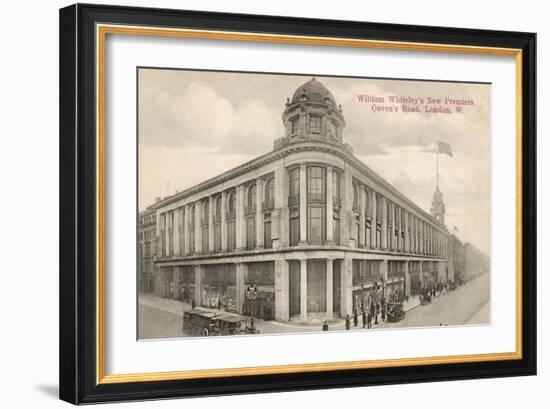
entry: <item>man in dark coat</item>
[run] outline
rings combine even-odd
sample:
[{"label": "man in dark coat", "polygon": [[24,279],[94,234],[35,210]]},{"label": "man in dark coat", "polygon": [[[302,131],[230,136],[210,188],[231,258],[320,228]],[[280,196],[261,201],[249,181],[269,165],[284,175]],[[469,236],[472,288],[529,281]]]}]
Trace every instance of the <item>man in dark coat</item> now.
[{"label": "man in dark coat", "polygon": [[358,316],[356,308],[354,311],[354,319],[353,317],[354,326],[357,327],[358,325]]},{"label": "man in dark coat", "polygon": [[323,322],[322,331],[328,331],[329,329],[329,327],[327,322],[326,320]]},{"label": "man in dark coat", "polygon": [[351,322],[349,314],[348,313],[345,319],[345,324],[346,330],[350,330]]},{"label": "man in dark coat", "polygon": [[372,314],[369,312],[367,316],[367,327],[369,330],[372,326]]},{"label": "man in dark coat", "polygon": [[195,299],[192,299],[191,303],[192,309],[195,309],[196,305]]},{"label": "man in dark coat", "polygon": [[364,309],[362,312],[362,322],[363,328],[365,328],[367,324],[367,321],[366,312]]}]

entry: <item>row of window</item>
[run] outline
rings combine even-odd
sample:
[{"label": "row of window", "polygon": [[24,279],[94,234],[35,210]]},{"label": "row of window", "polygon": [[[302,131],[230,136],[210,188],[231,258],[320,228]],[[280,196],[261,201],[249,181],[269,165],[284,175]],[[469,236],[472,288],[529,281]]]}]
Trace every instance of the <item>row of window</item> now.
[{"label": "row of window", "polygon": [[[210,250],[210,199],[203,200],[189,206],[161,215],[160,226],[160,248],[163,258],[175,254],[174,241],[174,213],[179,212],[178,236],[179,240],[179,254],[195,254],[196,206],[199,206],[200,215],[201,253],[216,252],[222,252],[222,211],[226,211],[227,239],[227,247],[228,251],[236,250],[236,190],[227,193],[227,203],[226,208],[222,210],[222,202],[221,195],[213,196],[213,212],[212,216],[213,238],[213,248]],[[253,249],[257,247],[256,227],[257,185],[253,183],[247,186],[245,212],[246,234],[246,249]],[[273,177],[269,177],[265,182],[262,212],[263,220],[257,221],[264,223],[264,248],[271,248],[271,211],[274,206],[274,184]],[[187,230],[189,243],[189,250],[185,252],[185,231],[184,226],[186,212],[188,216]]]},{"label": "row of window", "polygon": [[[322,115],[318,114],[307,114],[308,124],[308,129],[310,133],[318,134],[322,132]],[[299,131],[299,127],[300,121],[299,114],[290,119],[290,128],[291,136],[295,136]],[[336,136],[336,124],[332,120],[328,120],[326,124],[328,133]]]},{"label": "row of window", "polygon": [[140,217],[140,223],[142,226],[145,225],[154,224],[156,216],[154,212],[151,213]]},{"label": "row of window", "polygon": [[[355,229],[354,234],[357,246],[361,245],[367,248],[441,256],[446,255],[446,236],[430,225],[370,189],[365,189],[365,208],[361,208],[359,184],[353,182],[353,208],[355,212]],[[327,168],[322,166],[306,166],[306,214],[302,216],[300,206],[300,167],[289,169],[289,189],[288,194],[289,216],[289,244],[296,247],[302,240],[312,245],[320,245],[327,242]],[[222,209],[221,194],[213,197],[213,207],[212,224],[210,224],[210,201],[206,199],[187,207],[188,217],[189,254],[195,253],[196,206],[200,206],[201,252],[220,252],[222,245],[221,211],[226,211],[227,233],[227,248],[229,252],[236,249],[236,190],[228,192],[226,209]],[[257,212],[257,187],[255,183],[248,184],[245,195],[245,212],[244,219],[246,236],[245,243],[246,249],[254,249],[257,245],[257,223],[263,223],[263,247],[271,248],[271,211],[274,206],[274,181],[271,177],[266,180],[263,195],[263,205],[261,211]],[[173,235],[176,227],[179,238],[179,254],[185,254],[185,238],[183,225],[186,209],[175,210],[180,212],[178,226],[174,227],[174,211],[161,216],[160,232],[162,256],[175,255]],[[340,241],[341,219],[340,215],[341,197],[341,174],[333,170],[332,175],[332,228],[331,241],[338,245]],[[307,237],[301,238],[300,221],[301,217],[306,217],[306,231]],[[361,229],[361,212],[365,212],[365,227]],[[213,248],[209,249],[210,243],[210,228],[213,228]],[[382,224],[385,216],[386,223]],[[259,213],[261,218],[257,220]]]},{"label": "row of window", "polygon": [[[365,188],[365,208],[362,209],[360,197],[362,187],[357,183],[353,183],[353,208],[356,214],[355,223],[355,239],[357,244],[361,243],[361,213],[365,211],[365,232],[364,243],[365,247],[380,249],[383,241],[386,249],[393,251],[414,253],[438,256],[446,255],[447,248],[446,235],[398,205],[386,199],[384,208],[384,199],[380,194],[370,189]],[[386,230],[385,239],[383,239],[382,222],[386,215]],[[374,221],[374,213],[376,213],[376,217]]]}]

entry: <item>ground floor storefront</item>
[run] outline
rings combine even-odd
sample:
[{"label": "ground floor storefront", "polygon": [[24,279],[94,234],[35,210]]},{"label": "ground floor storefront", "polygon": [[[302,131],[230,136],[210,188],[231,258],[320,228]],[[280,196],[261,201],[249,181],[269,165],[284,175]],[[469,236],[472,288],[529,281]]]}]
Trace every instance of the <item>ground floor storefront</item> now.
[{"label": "ground floor storefront", "polygon": [[429,259],[414,257],[348,252],[298,251],[294,252],[222,258],[217,260],[206,259],[165,262],[156,264],[154,294],[160,297],[178,300],[197,306],[228,311],[269,321],[306,323],[326,320],[330,322],[383,305],[387,302],[404,302],[411,296],[416,296],[427,283],[444,281],[447,260],[441,259]]}]

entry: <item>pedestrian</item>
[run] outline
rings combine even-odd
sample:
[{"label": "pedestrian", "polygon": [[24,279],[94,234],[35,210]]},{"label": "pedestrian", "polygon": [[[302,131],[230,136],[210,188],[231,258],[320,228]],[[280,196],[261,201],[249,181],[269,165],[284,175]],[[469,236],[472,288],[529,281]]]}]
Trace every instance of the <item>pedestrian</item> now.
[{"label": "pedestrian", "polygon": [[367,319],[365,310],[363,310],[362,313],[362,322],[363,328],[365,328],[367,323]]},{"label": "pedestrian", "polygon": [[372,314],[369,312],[367,316],[367,327],[369,330],[372,326]]},{"label": "pedestrian", "polygon": [[375,309],[374,322],[375,325],[378,325],[378,316],[380,311],[380,307],[379,303],[376,303]]},{"label": "pedestrian", "polygon": [[354,316],[353,320],[354,324],[354,327],[357,327],[358,325],[358,318],[357,309],[354,309]]},{"label": "pedestrian", "polygon": [[196,303],[195,299],[192,299],[191,303],[192,309],[195,309],[196,305]]},{"label": "pedestrian", "polygon": [[329,329],[327,321],[325,320],[322,327],[322,331],[328,331]]},{"label": "pedestrian", "polygon": [[350,330],[351,322],[349,314],[348,313],[345,319],[345,324],[346,330]]},{"label": "pedestrian", "polygon": [[385,321],[386,315],[385,309],[385,305],[382,305],[381,312],[381,320],[384,321]]}]

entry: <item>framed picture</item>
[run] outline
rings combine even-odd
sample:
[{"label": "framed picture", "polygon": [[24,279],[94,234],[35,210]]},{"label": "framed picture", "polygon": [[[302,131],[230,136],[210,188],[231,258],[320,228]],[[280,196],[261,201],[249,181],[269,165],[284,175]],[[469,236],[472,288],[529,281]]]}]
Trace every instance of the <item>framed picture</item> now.
[{"label": "framed picture", "polygon": [[60,180],[61,192],[60,311],[60,398],[69,402],[80,403],[329,388],[536,374],[536,290],[535,34],[123,7],[75,5],[60,10]]}]

